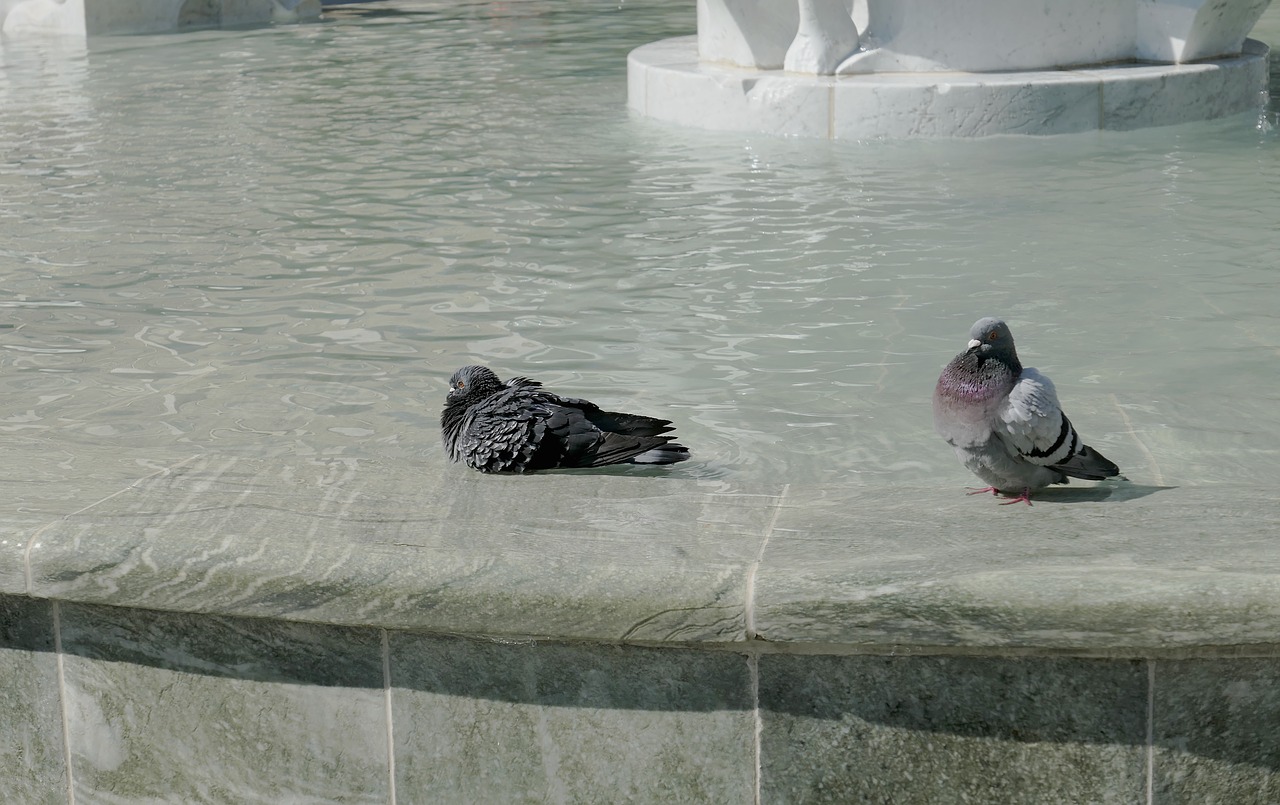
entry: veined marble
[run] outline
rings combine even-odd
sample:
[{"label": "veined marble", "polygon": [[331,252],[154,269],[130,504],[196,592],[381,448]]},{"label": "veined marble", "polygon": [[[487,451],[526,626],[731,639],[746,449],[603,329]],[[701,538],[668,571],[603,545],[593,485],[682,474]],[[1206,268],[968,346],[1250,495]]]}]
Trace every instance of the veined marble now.
[{"label": "veined marble", "polygon": [[642,115],[693,127],[827,138],[965,137],[1015,133],[1050,134],[1102,129],[1127,129],[1220,117],[1260,107],[1267,79],[1266,46],[1245,39],[1270,0],[1084,0],[1067,4],[1040,0],[988,0],[959,4],[936,0],[698,0],[696,38],[671,39],[637,48],[629,57],[629,107]]},{"label": "veined marble", "polygon": [[[891,71],[985,71],[1040,70],[1132,60],[1177,63],[1239,55],[1249,32],[1271,0],[1081,0],[1067,4],[1050,0],[978,0],[960,4],[941,0],[798,0],[789,3],[766,0],[698,0],[698,51],[700,61],[756,69],[776,69],[817,74],[847,74]],[[787,57],[794,50],[806,50],[808,58]]]},{"label": "veined marble", "polygon": [[318,19],[321,7],[319,0],[0,0],[0,32],[8,36],[53,35],[86,37],[90,35],[113,34],[165,33],[178,31],[273,22],[294,22]]},{"label": "veined marble", "polygon": [[781,70],[753,70],[698,61],[694,37],[667,39],[637,48],[629,55],[628,105],[639,115],[692,127],[833,139],[865,139],[915,137],[970,137],[1003,134],[1061,134],[1103,129],[1124,130],[1217,118],[1261,108],[1265,98],[1268,47],[1249,39],[1238,56],[1181,64],[1154,64],[1137,62],[1057,70],[986,72],[907,71],[835,76],[798,74]]}]

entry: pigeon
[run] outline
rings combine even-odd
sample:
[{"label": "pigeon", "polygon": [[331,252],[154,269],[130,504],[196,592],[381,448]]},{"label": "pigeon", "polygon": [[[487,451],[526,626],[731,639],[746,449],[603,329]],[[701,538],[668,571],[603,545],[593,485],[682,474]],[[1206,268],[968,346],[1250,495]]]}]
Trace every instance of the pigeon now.
[{"label": "pigeon", "polygon": [[988,316],[972,325],[968,347],[943,368],[933,395],[934,428],[952,446],[966,467],[991,486],[969,492],[1001,494],[1014,498],[1001,505],[1022,501],[1030,505],[1032,493],[1049,485],[1069,483],[1069,477],[1096,480],[1118,476],[1120,468],[1097,451],[1084,444],[1060,406],[1052,380],[1034,368],[1021,366],[1008,325],[1002,320]]},{"label": "pigeon", "polygon": [[690,458],[690,450],[674,441],[672,422],[664,419],[606,411],[586,400],[562,397],[542,388],[541,383],[522,376],[503,382],[486,366],[468,365],[453,373],[441,419],[443,443],[450,458],[485,473],[525,473],[544,469],[597,467],[621,463],[648,464],[670,464]]}]

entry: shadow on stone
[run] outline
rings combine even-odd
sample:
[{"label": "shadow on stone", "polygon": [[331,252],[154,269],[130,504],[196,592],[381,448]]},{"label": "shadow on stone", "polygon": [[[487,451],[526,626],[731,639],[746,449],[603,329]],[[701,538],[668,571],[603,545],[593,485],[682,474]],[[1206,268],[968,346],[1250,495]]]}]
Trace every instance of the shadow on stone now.
[{"label": "shadow on stone", "polygon": [[801,657],[788,655],[767,655],[761,658],[761,707],[782,718],[862,724],[865,729],[923,730],[965,737],[1026,742],[1146,743],[1146,661],[1044,658],[900,656]]},{"label": "shadow on stone", "polygon": [[182,31],[218,27],[221,20],[221,4],[216,0],[186,0],[179,10],[177,22],[177,30]]},{"label": "shadow on stone", "polygon": [[1152,486],[1122,482],[1103,482],[1091,487],[1075,486],[1065,486],[1051,487],[1037,492],[1032,496],[1035,503],[1045,502],[1060,503],[1099,502],[1105,501],[1122,502],[1143,498],[1164,491],[1177,489],[1177,486]]},{"label": "shadow on stone", "polygon": [[[1148,661],[1127,659],[958,657],[802,657],[778,655],[760,658],[763,793],[772,801],[868,801],[1135,802],[1144,800],[1148,730]],[[1155,723],[1157,785],[1169,796],[1185,790],[1188,769],[1211,777],[1229,768],[1237,791],[1271,790],[1280,783],[1280,758],[1267,731],[1277,716],[1274,661],[1264,660],[1265,674],[1250,666],[1252,705],[1264,705],[1265,714],[1234,720],[1224,701],[1242,683],[1205,680],[1202,668],[1178,673],[1163,696],[1157,676]],[[1218,680],[1230,680],[1240,666],[1229,661],[1207,661]],[[1199,785],[1198,793],[1228,790],[1211,783]],[[1175,702],[1190,695],[1194,702]]]},{"label": "shadow on stone", "polygon": [[704,711],[752,709],[745,657],[736,653],[597,644],[564,644],[541,642],[492,642],[463,638],[396,633],[391,635],[391,681],[393,687],[467,698],[558,707],[604,707],[615,709]]},{"label": "shadow on stone", "polygon": [[261,619],[250,619],[61,603],[60,614],[63,652],[91,660],[155,667],[183,673],[235,679],[329,687],[382,688],[383,679],[378,630]]},{"label": "shadow on stone", "polygon": [[[1280,791],[1280,746],[1270,732],[1280,718],[1280,672],[1273,657],[1164,660],[1029,656],[832,655],[764,654],[757,657],[758,687],[753,685],[752,660],[738,652],[607,644],[481,639],[392,631],[384,648],[382,630],[62,603],[57,613],[77,730],[119,721],[138,731],[136,748],[157,746],[147,727],[161,722],[176,735],[222,747],[221,725],[253,716],[262,735],[290,741],[294,722],[304,730],[359,714],[361,732],[333,741],[334,758],[382,738],[384,701],[393,708],[400,780],[412,790],[445,794],[493,793],[483,775],[493,762],[523,764],[539,758],[549,739],[575,764],[595,752],[640,781],[650,770],[669,767],[714,783],[706,801],[749,784],[755,716],[759,712],[763,799],[770,801],[1141,801],[1146,787],[1148,743],[1155,740],[1155,786],[1167,796],[1201,800],[1218,791]],[[54,651],[52,601],[0,595],[0,657],[43,657]],[[584,776],[594,796],[608,795],[609,776],[583,771]],[[93,736],[74,741],[78,759],[96,756]],[[95,785],[116,785],[104,771]],[[457,762],[427,761],[443,752]],[[364,759],[361,774],[378,776]]]}]

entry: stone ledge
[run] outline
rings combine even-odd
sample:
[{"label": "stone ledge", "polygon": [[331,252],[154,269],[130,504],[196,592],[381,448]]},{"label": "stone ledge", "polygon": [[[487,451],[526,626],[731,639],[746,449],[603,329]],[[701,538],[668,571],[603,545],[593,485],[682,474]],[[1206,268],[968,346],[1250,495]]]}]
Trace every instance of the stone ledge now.
[{"label": "stone ledge", "polygon": [[779,70],[754,70],[699,63],[695,37],[678,37],[640,46],[628,56],[628,105],[635,113],[662,121],[700,128],[832,139],[869,139],[915,137],[972,137],[1005,134],[1061,134],[1105,129],[1124,130],[1219,118],[1261,108],[1268,78],[1268,47],[1262,43],[1247,39],[1241,56],[1182,64],[1123,64],[1061,70],[990,73],[935,72],[866,74],[833,77],[792,74]]},{"label": "stone ledge", "polygon": [[483,802],[534,801],[773,802],[951,801],[1000,802],[1274,801],[1280,789],[1275,722],[1280,713],[1276,659],[1150,660],[1043,657],[805,656],[554,642],[484,641],[373,629],[93,606],[0,595],[0,669],[8,683],[0,702],[10,749],[0,748],[0,802],[167,801]]},{"label": "stone ledge", "polygon": [[56,34],[80,39],[89,36],[169,33],[281,23],[294,23],[320,20],[321,12],[320,0],[14,0],[0,7],[0,29],[6,36],[24,36]]},{"label": "stone ledge", "polygon": [[0,592],[112,606],[497,637],[733,647],[752,637],[775,650],[822,646],[862,651],[1022,650],[1131,656],[1280,643],[1280,559],[1272,544],[1280,519],[1267,488],[1148,488],[1124,484],[1047,489],[1032,508],[998,505],[989,497],[967,497],[951,478],[934,488],[750,485],[656,475],[652,470],[591,475],[484,476],[458,467],[409,466],[341,459],[268,460],[200,454],[133,483],[106,482],[74,490],[62,513],[30,499],[30,488],[6,490],[13,507],[0,531],[10,570],[0,575]]}]

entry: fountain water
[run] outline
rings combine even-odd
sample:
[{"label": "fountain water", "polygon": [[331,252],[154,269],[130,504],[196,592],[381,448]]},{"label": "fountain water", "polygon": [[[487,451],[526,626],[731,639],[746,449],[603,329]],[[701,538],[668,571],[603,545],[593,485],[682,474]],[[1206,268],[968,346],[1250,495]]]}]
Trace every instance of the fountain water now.
[{"label": "fountain water", "polygon": [[673,38],[638,48],[629,58],[629,105],[641,114],[690,126],[834,138],[991,135],[1004,133],[1049,134],[1099,129],[1129,129],[1220,117],[1258,107],[1267,80],[1266,46],[1245,38],[1270,0],[1197,0],[1190,2],[1107,0],[1065,4],[1044,0],[989,0],[960,4],[940,0],[800,0],[795,4],[760,0],[698,0],[698,37]]},{"label": "fountain water", "polygon": [[[695,29],[689,2],[399,0],[327,10],[324,24],[151,36],[0,40],[0,630],[0,802],[297,802],[1266,801],[1280,798],[1280,558],[1273,474],[1280,452],[1275,190],[1280,186],[1280,135],[1269,112],[1139,131],[1046,137],[842,142],[702,131],[639,120],[619,102],[630,49]],[[931,427],[932,384],[980,314],[1009,319],[1023,360],[1053,377],[1073,422],[1130,480],[1055,488],[1016,508],[963,494],[975,481]],[[618,409],[672,418],[694,458],[672,467],[495,478],[445,462],[437,422],[450,373],[479,362]],[[1271,10],[1253,35],[1280,39],[1280,14]]]}]

